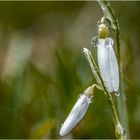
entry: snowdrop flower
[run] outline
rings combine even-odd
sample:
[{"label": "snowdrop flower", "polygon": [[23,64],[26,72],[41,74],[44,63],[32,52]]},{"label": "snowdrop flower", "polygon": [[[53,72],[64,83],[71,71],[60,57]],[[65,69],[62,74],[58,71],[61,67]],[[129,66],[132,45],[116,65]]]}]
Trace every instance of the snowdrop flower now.
[{"label": "snowdrop flower", "polygon": [[108,37],[109,38],[99,39],[98,40],[97,49],[98,61],[99,69],[105,85],[107,89],[110,93],[115,93],[117,95],[119,87],[119,77],[118,66],[116,58],[113,47],[114,42],[112,38]]},{"label": "snowdrop flower", "polygon": [[64,123],[63,123],[60,131],[60,135],[63,136],[70,132],[81,119],[82,119],[86,112],[89,106],[89,105],[91,102],[92,97],[89,97],[83,94],[82,93],[79,97],[79,98],[74,106],[71,111]]}]

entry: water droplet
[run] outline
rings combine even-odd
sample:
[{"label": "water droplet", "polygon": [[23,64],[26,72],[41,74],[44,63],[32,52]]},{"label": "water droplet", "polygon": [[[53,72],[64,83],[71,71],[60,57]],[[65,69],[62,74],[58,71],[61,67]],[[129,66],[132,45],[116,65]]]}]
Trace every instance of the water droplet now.
[{"label": "water droplet", "polygon": [[115,96],[119,96],[120,94],[119,90],[115,92]]},{"label": "water droplet", "polygon": [[96,36],[91,39],[91,43],[95,48],[98,43],[98,36]]}]

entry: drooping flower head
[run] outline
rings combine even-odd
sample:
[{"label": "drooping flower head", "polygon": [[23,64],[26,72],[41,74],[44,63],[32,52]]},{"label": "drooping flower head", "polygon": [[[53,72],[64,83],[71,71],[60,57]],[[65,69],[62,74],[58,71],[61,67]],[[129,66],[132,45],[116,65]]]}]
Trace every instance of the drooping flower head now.
[{"label": "drooping flower head", "polygon": [[113,46],[114,42],[112,38],[108,37],[109,38],[99,39],[98,38],[97,51],[98,63],[99,69],[105,85],[110,93],[118,93],[119,85],[119,74],[117,61],[114,51]]},{"label": "drooping flower head", "polygon": [[98,26],[98,36],[92,38],[91,43],[93,46],[97,46],[97,57],[99,69],[101,76],[103,80],[104,84],[109,92],[112,93],[116,93],[114,94],[119,95],[119,73],[117,61],[115,54],[114,49],[113,47],[114,43],[113,39],[110,37],[108,37],[109,33],[108,27],[103,23],[105,19],[104,16],[101,20],[101,22]]},{"label": "drooping flower head", "polygon": [[87,96],[83,94],[81,94],[78,99],[76,103],[72,109],[70,113],[67,118],[62,125],[62,126],[60,130],[60,135],[63,136],[70,132],[81,119],[82,119],[86,112],[88,108],[90,103],[91,103],[92,96],[90,97]]}]

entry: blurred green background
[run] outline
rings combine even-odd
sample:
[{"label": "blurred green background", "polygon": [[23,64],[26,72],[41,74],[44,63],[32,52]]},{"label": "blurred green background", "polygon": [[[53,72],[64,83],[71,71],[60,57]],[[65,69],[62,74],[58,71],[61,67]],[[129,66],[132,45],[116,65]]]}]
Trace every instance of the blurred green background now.
[{"label": "blurred green background", "polygon": [[[74,129],[71,133],[63,137],[58,136],[61,125],[67,116],[78,97],[87,87],[93,83],[96,83],[82,50],[83,47],[87,47],[92,50],[94,56],[96,57],[96,49],[92,48],[90,44],[91,38],[97,34],[97,21],[99,21],[103,15],[100,7],[97,2],[88,2],[84,1],[80,2],[65,2],[50,1],[38,2],[12,2],[0,2],[0,138],[84,138],[115,138],[114,131],[114,126],[111,114],[105,95],[101,92],[97,91],[95,95],[93,104],[91,104],[84,118]],[[123,2],[120,1],[116,2],[111,2],[112,7],[114,10],[119,22],[121,31],[121,54],[123,61],[124,83],[128,113],[130,132],[130,138],[140,138],[140,54],[140,2]]]}]

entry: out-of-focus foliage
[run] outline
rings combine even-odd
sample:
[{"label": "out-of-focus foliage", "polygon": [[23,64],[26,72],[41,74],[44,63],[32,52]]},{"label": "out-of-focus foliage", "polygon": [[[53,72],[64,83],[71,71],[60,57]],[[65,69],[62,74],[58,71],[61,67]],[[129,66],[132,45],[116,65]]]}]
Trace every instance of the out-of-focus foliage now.
[{"label": "out-of-focus foliage", "polygon": [[[102,12],[97,2],[24,2],[8,2],[0,2],[0,138],[62,138],[59,135],[59,131],[62,123],[68,114],[80,93],[91,84],[96,82],[82,51],[82,47],[90,47],[96,57],[96,53],[95,49],[91,48],[90,41],[91,38],[96,35],[97,22],[102,16]],[[126,98],[126,102],[128,109],[130,132],[131,138],[140,138],[139,132],[140,130],[140,79],[140,42],[139,38],[140,34],[140,21],[139,17],[140,13],[140,2],[110,2],[119,21],[121,34],[121,55],[123,59],[123,67]],[[93,104],[91,104],[87,113],[83,120],[75,128],[72,132],[63,138],[109,138],[114,138],[114,127],[110,111],[105,96],[102,92],[96,91]]]}]

